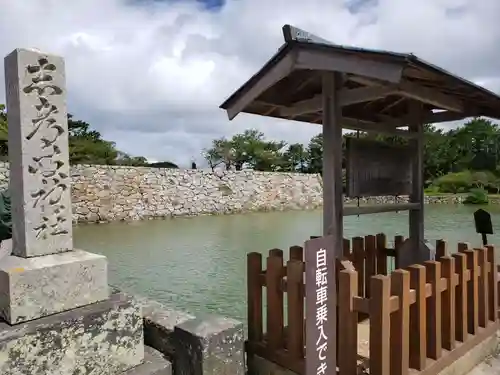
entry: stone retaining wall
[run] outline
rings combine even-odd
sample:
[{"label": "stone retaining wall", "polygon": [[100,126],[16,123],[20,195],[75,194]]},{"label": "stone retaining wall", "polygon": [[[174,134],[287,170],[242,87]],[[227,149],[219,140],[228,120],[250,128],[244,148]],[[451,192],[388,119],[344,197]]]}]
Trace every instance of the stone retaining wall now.
[{"label": "stone retaining wall", "polygon": [[[163,217],[208,214],[223,214],[240,212],[300,209],[314,209],[322,206],[322,185],[321,176],[314,174],[282,173],[244,171],[219,174],[208,170],[188,170],[141,167],[75,165],[71,170],[72,178],[73,222],[95,222],[121,220],[133,220]],[[462,196],[446,196],[444,197],[426,197],[426,203],[461,203]],[[8,182],[8,163],[0,163],[0,185],[5,186]],[[375,197],[362,200],[362,203],[391,203],[396,200],[392,197]],[[407,201],[404,196],[397,201]]]}]

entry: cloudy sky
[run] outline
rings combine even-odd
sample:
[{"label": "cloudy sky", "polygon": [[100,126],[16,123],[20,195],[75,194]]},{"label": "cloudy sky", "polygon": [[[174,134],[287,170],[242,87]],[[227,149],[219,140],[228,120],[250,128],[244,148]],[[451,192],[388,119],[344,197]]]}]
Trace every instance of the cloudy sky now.
[{"label": "cloudy sky", "polygon": [[[66,57],[69,111],[77,117],[89,122],[107,139],[116,141],[118,148],[133,155],[141,155],[154,160],[171,160],[186,166],[193,157],[201,162],[200,151],[216,137],[229,136],[250,127],[262,129],[269,138],[303,143],[321,130],[318,126],[267,119],[256,116],[240,115],[230,123],[218,105],[243,83],[278,49],[282,42],[281,27],[287,23],[300,27],[337,43],[415,53],[420,57],[483,85],[496,92],[500,92],[500,0],[227,0],[179,1],[118,0],[0,0],[0,55],[4,56],[17,47],[34,47]],[[0,89],[0,103],[5,102],[4,92]]]}]

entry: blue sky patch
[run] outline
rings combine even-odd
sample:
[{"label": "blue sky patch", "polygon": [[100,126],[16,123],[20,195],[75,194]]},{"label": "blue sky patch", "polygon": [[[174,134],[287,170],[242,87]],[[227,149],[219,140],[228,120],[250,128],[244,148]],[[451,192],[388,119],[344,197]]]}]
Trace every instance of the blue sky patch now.
[{"label": "blue sky patch", "polygon": [[[192,0],[198,3],[200,3],[204,5],[206,9],[214,11],[218,10],[225,4],[226,0]],[[153,3],[167,3],[182,2],[187,0],[130,0],[131,4],[136,4],[145,5]]]},{"label": "blue sky patch", "polygon": [[360,12],[366,8],[375,6],[378,4],[378,0],[344,0],[344,3],[346,7],[349,11],[350,13],[355,14]]}]

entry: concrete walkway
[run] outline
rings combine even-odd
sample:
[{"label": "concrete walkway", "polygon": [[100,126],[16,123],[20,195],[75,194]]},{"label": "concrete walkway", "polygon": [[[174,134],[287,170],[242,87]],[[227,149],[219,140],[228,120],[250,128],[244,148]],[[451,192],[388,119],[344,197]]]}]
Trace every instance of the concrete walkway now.
[{"label": "concrete walkway", "polygon": [[498,353],[496,356],[487,358],[487,359],[475,367],[468,375],[496,375],[500,374],[500,356]]},{"label": "concrete walkway", "polygon": [[[358,324],[358,374],[361,375],[368,374],[369,363],[369,319]],[[500,346],[495,350],[495,354],[488,357],[482,362],[470,371],[467,375],[500,375]],[[453,366],[445,370],[439,375],[450,375],[461,374],[460,370],[461,366],[455,367]],[[476,349],[477,350],[481,351],[480,344]],[[467,361],[466,357],[461,359]],[[500,339],[500,332],[499,334],[498,333]],[[409,371],[412,373],[413,370]]]}]

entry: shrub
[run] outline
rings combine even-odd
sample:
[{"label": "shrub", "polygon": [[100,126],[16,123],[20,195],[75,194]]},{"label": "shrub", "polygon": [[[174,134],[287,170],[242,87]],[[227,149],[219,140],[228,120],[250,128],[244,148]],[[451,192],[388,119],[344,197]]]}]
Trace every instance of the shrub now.
[{"label": "shrub", "polygon": [[430,195],[437,195],[441,193],[438,186],[432,185],[430,185],[430,186],[424,189],[425,194]]},{"label": "shrub", "polygon": [[462,202],[465,204],[488,204],[489,201],[487,192],[485,189],[479,188],[475,188],[470,190],[468,195],[464,201]]},{"label": "shrub", "polygon": [[434,184],[440,192],[445,193],[451,193],[455,194],[461,192],[467,191],[471,187],[473,182],[472,175],[469,171],[465,171],[461,172],[455,173],[450,173],[440,177],[436,180]]},{"label": "shrub", "polygon": [[492,182],[493,182],[497,179],[496,177],[492,172],[488,171],[475,171],[471,173],[471,182],[474,187],[479,188],[488,188]]}]

